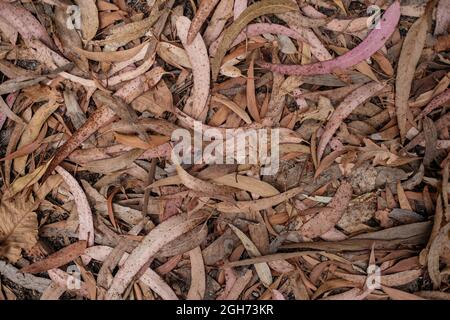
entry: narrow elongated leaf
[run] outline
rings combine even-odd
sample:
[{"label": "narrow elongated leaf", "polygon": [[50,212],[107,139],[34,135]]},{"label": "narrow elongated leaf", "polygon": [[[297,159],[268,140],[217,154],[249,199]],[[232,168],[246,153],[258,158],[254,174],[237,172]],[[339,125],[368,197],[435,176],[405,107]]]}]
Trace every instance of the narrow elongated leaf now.
[{"label": "narrow elongated leaf", "polygon": [[[239,238],[247,251],[251,257],[255,257],[262,256],[258,249],[254,244],[243,232],[233,225],[229,224],[229,226]],[[257,273],[262,283],[267,287],[272,284],[272,277],[270,269],[267,263],[263,262],[264,263],[258,263],[254,264]]]},{"label": "narrow elongated leaf", "polygon": [[187,39],[188,35],[188,30],[191,24],[188,18],[184,17],[179,17],[176,22],[177,32],[189,58],[194,78],[194,86],[192,94],[186,103],[185,108],[185,112],[191,115],[196,119],[203,122],[206,117],[207,105],[206,105],[209,94],[210,78],[210,68],[208,54],[203,40],[199,34],[197,34],[190,44]]},{"label": "narrow elongated leaf", "polygon": [[395,91],[395,103],[398,126],[400,131],[400,135],[403,141],[406,136],[407,130],[406,126],[408,118],[410,118],[410,113],[408,105],[408,101],[411,89],[412,82],[417,64],[420,58],[425,42],[428,29],[429,21],[430,16],[433,10],[431,3],[436,1],[432,1],[427,4],[427,9],[424,15],[415,22],[410,28],[404,41],[398,63]]}]

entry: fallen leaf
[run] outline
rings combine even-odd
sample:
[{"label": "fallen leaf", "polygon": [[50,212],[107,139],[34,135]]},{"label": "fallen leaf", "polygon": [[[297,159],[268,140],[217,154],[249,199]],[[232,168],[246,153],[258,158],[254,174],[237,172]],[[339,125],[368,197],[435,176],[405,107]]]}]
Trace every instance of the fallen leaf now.
[{"label": "fallen leaf", "polygon": [[219,1],[220,0],[204,0],[202,1],[201,1],[198,9],[193,19],[188,31],[186,40],[187,44],[191,44],[194,39],[205,21],[208,17]]},{"label": "fallen leaf", "polygon": [[69,187],[74,199],[77,209],[79,220],[79,228],[78,239],[81,240],[87,241],[87,246],[91,246],[94,245],[94,236],[95,236],[91,209],[86,196],[83,190],[73,176],[69,174],[66,170],[59,166],[55,169]]},{"label": "fallen leaf", "polygon": [[404,41],[398,63],[395,91],[395,103],[398,126],[400,131],[400,135],[403,141],[405,139],[407,131],[407,123],[409,116],[409,112],[408,101],[411,89],[412,82],[416,68],[424,46],[430,18],[432,11],[434,1],[432,1],[427,4],[427,9],[424,15],[415,22],[410,28]]},{"label": "fallen leaf", "polygon": [[72,48],[76,53],[86,58],[94,61],[105,62],[119,62],[128,60],[132,58],[137,55],[140,51],[148,43],[144,42],[143,43],[132,48],[118,51],[114,51],[110,52],[105,51],[101,52],[89,51],[77,48]]},{"label": "fallen leaf", "polygon": [[316,215],[306,222],[300,229],[301,235],[307,238],[313,238],[321,235],[327,232],[337,224],[341,218],[345,211],[351,199],[353,189],[349,183],[345,182],[341,184],[331,202]]},{"label": "fallen leaf", "polygon": [[79,7],[81,15],[81,28],[83,36],[86,41],[89,41],[94,38],[96,34],[99,27],[98,11],[95,0],[75,0],[75,2]]},{"label": "fallen leaf", "polygon": [[314,75],[331,73],[337,70],[346,69],[351,67],[359,63],[368,58],[380,49],[395,30],[400,18],[400,3],[396,0],[386,11],[380,22],[381,27],[379,29],[375,28],[358,46],[345,54],[335,59],[316,63],[299,66],[295,65],[289,65],[271,64],[264,62],[257,63],[262,66],[274,72],[292,75]]},{"label": "fallen leaf", "polygon": [[202,253],[200,247],[197,247],[189,252],[190,259],[191,263],[191,285],[188,292],[187,297],[188,300],[201,300],[204,298],[206,287],[206,279],[205,268],[203,260]]},{"label": "fallen leaf", "polygon": [[0,207],[0,254],[14,264],[21,256],[21,251],[31,249],[37,241],[38,231],[38,225],[37,216],[34,211],[36,208],[36,204],[30,199],[28,199],[24,196],[17,196],[12,199],[4,200],[6,199],[1,200]]},{"label": "fallen leaf", "polygon": [[210,69],[209,60],[206,47],[201,36],[197,34],[197,35],[190,45],[187,39],[188,35],[188,30],[191,24],[188,18],[184,17],[179,17],[176,22],[177,32],[189,58],[192,68],[194,80],[194,85],[193,92],[185,106],[185,112],[193,116],[194,118],[203,122],[206,116],[207,107],[206,103],[209,95],[210,77]]},{"label": "fallen leaf", "polygon": [[[257,247],[253,243],[243,232],[233,225],[229,224],[229,226],[233,231],[239,238],[250,256],[257,257],[261,255]],[[273,280],[269,266],[265,263],[255,263],[254,266],[259,278],[263,284],[267,287],[271,285]]]},{"label": "fallen leaf", "polygon": [[40,273],[52,269],[60,267],[72,261],[81,255],[84,251],[86,247],[86,241],[82,240],[65,247],[57,252],[50,255],[44,259],[34,263],[22,268],[20,271],[26,273]]},{"label": "fallen leaf", "polygon": [[26,40],[39,39],[44,43],[51,48],[54,48],[54,45],[46,30],[36,18],[27,10],[21,6],[18,6],[3,0],[0,4],[0,19],[8,24],[18,31],[21,36]]}]

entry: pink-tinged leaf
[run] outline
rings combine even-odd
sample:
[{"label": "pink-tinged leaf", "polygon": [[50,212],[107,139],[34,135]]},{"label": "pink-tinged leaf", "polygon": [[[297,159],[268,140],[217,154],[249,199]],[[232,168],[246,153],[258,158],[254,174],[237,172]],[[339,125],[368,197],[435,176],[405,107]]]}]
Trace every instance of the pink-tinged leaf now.
[{"label": "pink-tinged leaf", "polygon": [[352,194],[353,190],[351,184],[346,182],[343,182],[338,189],[328,207],[324,208],[317,214],[303,225],[300,230],[301,235],[307,238],[314,238],[322,235],[326,233],[332,229],[339,221],[344,213],[351,199]]},{"label": "pink-tinged leaf", "polygon": [[233,17],[235,21],[247,7],[247,4],[248,0],[235,0],[234,4],[233,13]]},{"label": "pink-tinged leaf", "polygon": [[450,100],[450,88],[449,88],[431,100],[425,108],[423,109],[418,118],[422,118],[424,117],[439,107],[443,104]]},{"label": "pink-tinged leaf", "polygon": [[0,1],[0,19],[8,24],[18,31],[21,36],[26,40],[39,39],[48,46],[53,49],[55,48],[53,42],[50,38],[46,30],[34,16],[27,10],[21,6],[11,4],[5,1]]},{"label": "pink-tinged leaf", "polygon": [[305,6],[301,8],[302,12],[308,17],[315,19],[326,19],[327,17],[327,16],[314,8],[313,6],[309,5],[305,5]]},{"label": "pink-tinged leaf", "polygon": [[355,90],[345,98],[343,102],[337,107],[328,121],[324,131],[320,139],[317,150],[318,155],[318,159],[320,160],[324,152],[327,145],[331,139],[334,134],[341,124],[343,120],[347,118],[355,108],[384,88],[385,84],[374,82],[372,82],[362,86]]},{"label": "pink-tinged leaf", "polygon": [[94,231],[92,213],[86,196],[83,190],[74,177],[62,167],[59,166],[55,169],[69,187],[70,191],[73,195],[79,219],[79,240],[86,240],[88,246],[94,245]]},{"label": "pink-tinged leaf", "polygon": [[228,19],[232,16],[233,12],[233,8],[234,0],[222,0],[217,6],[203,35],[204,40],[206,45],[208,46],[215,40],[219,37],[224,28],[226,24]]},{"label": "pink-tinged leaf", "polygon": [[344,233],[340,231],[335,228],[333,228],[328,231],[320,236],[323,240],[328,241],[340,241],[345,240],[348,238]]},{"label": "pink-tinged leaf", "polygon": [[7,38],[12,45],[16,44],[18,37],[18,31],[12,26],[8,23],[1,19],[0,20],[0,29],[3,33],[6,38]]},{"label": "pink-tinged leaf", "polygon": [[226,296],[220,297],[222,298],[217,300],[237,300],[249,283],[252,278],[253,274],[252,270],[251,269],[247,269],[247,271],[242,276],[238,277],[229,291]]},{"label": "pink-tinged leaf", "polygon": [[209,95],[210,79],[210,65],[206,47],[202,38],[198,33],[190,45],[187,42],[188,30],[191,24],[190,20],[183,16],[177,19],[176,26],[178,35],[185,49],[191,63],[194,81],[192,93],[185,105],[185,112],[200,121],[204,122],[207,112],[207,100]]},{"label": "pink-tinged leaf", "polygon": [[180,215],[174,216],[166,220],[157,226],[148,233],[137,247],[133,250],[128,258],[115,276],[105,298],[117,300],[121,299],[122,295],[135,276],[160,249],[168,243],[194,228],[204,220],[205,215],[188,217],[185,213]]},{"label": "pink-tinged leaf", "polygon": [[220,0],[202,0],[196,13],[189,28],[187,36],[187,43],[190,45],[198,33],[203,24],[208,17],[219,1]]},{"label": "pink-tinged leaf", "polygon": [[448,32],[450,27],[450,0],[439,0],[439,3],[436,10],[436,24],[434,32],[434,35],[439,35],[444,34]]},{"label": "pink-tinged leaf", "polygon": [[396,1],[387,9],[380,22],[380,28],[372,30],[370,34],[355,48],[343,55],[335,59],[306,65],[292,65],[272,64],[264,62],[258,63],[263,67],[275,72],[291,75],[307,75],[328,74],[341,69],[347,69],[371,57],[376,52],[382,48],[385,43],[395,30],[400,18],[400,3]]}]

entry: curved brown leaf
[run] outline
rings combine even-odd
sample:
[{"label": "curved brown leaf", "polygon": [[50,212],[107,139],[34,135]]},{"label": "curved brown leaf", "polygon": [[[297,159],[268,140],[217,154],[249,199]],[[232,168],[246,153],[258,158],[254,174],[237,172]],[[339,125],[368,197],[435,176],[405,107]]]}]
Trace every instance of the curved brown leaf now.
[{"label": "curved brown leaf", "polygon": [[54,157],[51,161],[45,173],[42,178],[42,181],[45,181],[54,169],[79,146],[102,126],[109,122],[114,118],[115,114],[108,106],[104,105],[95,110],[87,120],[69,139],[66,143],[58,149]]},{"label": "curved brown leaf", "polygon": [[78,257],[83,253],[86,248],[87,241],[81,240],[83,241],[78,241],[72,244],[67,246],[60,250],[50,255],[44,259],[37,262],[31,264],[21,269],[20,271],[26,273],[38,273],[50,270],[64,265],[72,261]]}]

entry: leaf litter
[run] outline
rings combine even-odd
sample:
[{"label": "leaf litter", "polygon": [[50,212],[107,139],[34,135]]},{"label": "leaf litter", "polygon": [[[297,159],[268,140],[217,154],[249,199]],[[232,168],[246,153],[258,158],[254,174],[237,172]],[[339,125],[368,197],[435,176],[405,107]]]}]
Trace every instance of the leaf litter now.
[{"label": "leaf litter", "polygon": [[[145,7],[130,1],[75,0],[69,11],[66,3],[47,1],[0,1],[1,74],[0,97],[0,297],[34,299],[216,299],[249,300],[338,299],[398,300],[449,299],[450,256],[448,187],[449,169],[450,81],[449,0],[431,0],[418,7],[398,0],[385,1],[379,23],[365,9],[376,1],[287,1],[195,0],[188,5],[175,1],[149,1]],[[263,175],[267,158],[248,163],[181,163],[172,156],[180,142],[171,136],[180,129],[195,135],[199,121],[209,132],[201,144],[213,151],[217,134],[229,133],[226,143],[258,129],[270,129],[263,142],[273,152],[279,152],[277,171]],[[79,290],[66,285],[74,266],[84,275]],[[373,265],[380,268],[379,286],[374,289],[367,286]],[[249,159],[253,146],[244,144],[239,150]],[[270,134],[279,129],[278,143]],[[183,6],[195,6],[194,15]]]}]

